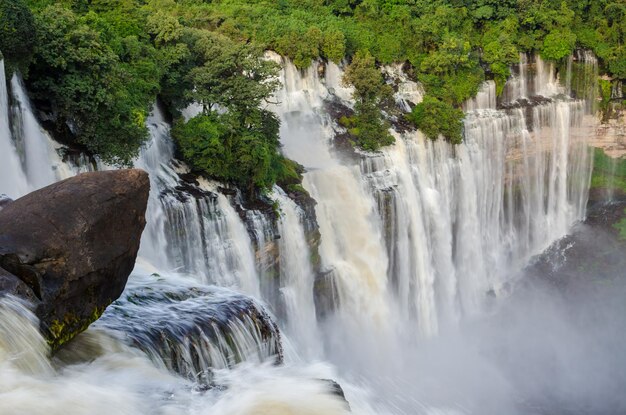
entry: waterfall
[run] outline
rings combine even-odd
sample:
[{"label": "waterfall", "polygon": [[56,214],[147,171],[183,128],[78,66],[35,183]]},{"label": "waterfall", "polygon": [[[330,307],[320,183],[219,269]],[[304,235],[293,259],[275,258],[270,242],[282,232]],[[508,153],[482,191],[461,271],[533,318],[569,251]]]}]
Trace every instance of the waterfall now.
[{"label": "waterfall", "polygon": [[26,194],[28,190],[28,185],[15,144],[12,137],[9,121],[10,120],[8,96],[6,84],[4,61],[0,59],[0,193],[4,193],[13,198]]},{"label": "waterfall", "polygon": [[306,219],[301,208],[283,192],[277,185],[274,189],[273,197],[279,202],[281,212],[278,227],[279,234],[280,290],[285,306],[285,311],[287,332],[298,344],[298,349],[305,356],[309,357],[319,355],[320,334],[317,325],[315,304],[313,296],[315,275],[311,263],[311,254],[302,225]]},{"label": "waterfall", "polygon": [[174,148],[169,133],[169,128],[160,109],[155,107],[148,121],[151,139],[143,149],[135,165],[149,172],[151,183],[151,189],[147,212],[147,225],[143,235],[140,255],[162,270],[192,274],[199,282],[216,284],[227,287],[239,288],[250,295],[259,296],[259,283],[251,240],[241,219],[225,195],[217,191],[217,184],[202,180],[196,183],[185,182],[180,176],[188,172],[185,167],[173,159]]},{"label": "waterfall", "polygon": [[247,297],[222,288],[200,285],[192,278],[184,278],[179,276],[154,274],[147,277],[145,272],[131,277],[121,298],[111,305],[93,327],[107,329],[111,333],[146,352],[151,359],[160,366],[180,374],[193,381],[211,384],[213,371],[230,368],[241,362],[262,362],[282,359],[282,350],[280,344],[280,335],[275,324],[262,306]]},{"label": "waterfall", "polygon": [[[465,112],[469,112],[474,111],[481,109],[495,109],[497,105],[496,102],[496,85],[494,81],[490,80],[483,83],[481,87],[477,93],[476,97],[472,98],[465,102],[463,108]],[[522,86],[519,87],[521,90]]]},{"label": "waterfall", "polygon": [[[553,65],[523,54],[515,76],[506,84],[503,98],[497,103],[494,82],[486,82],[474,99],[466,102],[465,142],[458,146],[426,140],[419,132],[396,133],[396,144],[378,153],[344,157],[332,147],[335,135],[343,132],[331,118],[329,104],[350,107],[350,89],[341,84],[341,68],[331,63],[316,63],[302,73],[290,62],[270,53],[269,58],[282,61],[281,81],[284,87],[276,94],[278,104],[271,107],[281,117],[281,138],[285,154],[307,167],[303,185],[317,202],[315,210],[321,234],[320,253],[322,270],[338,294],[339,313],[359,324],[386,326],[392,315],[416,323],[417,331],[427,336],[482,309],[483,304],[506,290],[507,283],[529,257],[566,232],[570,224],[584,216],[590,161],[584,141],[572,132],[580,126],[588,109],[583,101],[565,99]],[[296,302],[306,327],[315,327],[313,279],[317,278],[305,259],[311,255],[303,237],[306,217],[280,190],[273,193],[283,215],[276,221],[263,212],[243,209],[236,195],[211,182],[187,178],[189,169],[173,159],[174,150],[162,112],[156,106],[148,121],[151,136],[135,165],[149,171],[152,187],[140,255],[162,270],[192,275],[200,282],[235,288],[269,302],[275,310],[293,316]],[[5,127],[1,142],[11,149],[2,156],[16,165],[21,148],[25,175],[31,189],[91,167],[85,161],[71,166],[60,159],[58,149],[36,122],[19,77],[14,76],[11,85],[14,95],[14,137]],[[421,99],[421,86],[408,80],[398,65],[385,68],[385,78],[395,86],[398,105],[407,110]],[[539,104],[507,108],[539,93],[545,94]],[[594,67],[593,57],[582,54],[575,59]],[[21,178],[17,167],[10,176]],[[285,324],[296,331],[293,321]],[[1,190],[12,192],[6,184]]]},{"label": "waterfall", "polygon": [[79,155],[77,159],[68,158],[64,159],[61,155],[66,149],[51,139],[49,135],[39,124],[34,114],[23,83],[18,74],[13,74],[10,84],[13,97],[11,109],[9,109],[4,66],[0,61],[0,174],[0,193],[6,193],[10,196],[15,198],[55,182],[75,175],[81,172],[93,170],[91,163],[84,155]]},{"label": "waterfall", "polygon": [[334,133],[331,118],[326,110],[325,100],[333,98],[332,92],[338,88],[336,75],[330,80],[319,78],[319,63],[315,64],[302,75],[289,60],[285,60],[281,74],[283,88],[277,95],[280,104],[276,110],[281,118],[281,137],[286,155],[308,168],[309,172],[305,174],[303,185],[317,202],[315,210],[322,237],[320,248],[322,266],[327,272],[332,274],[343,310],[353,317],[365,312],[376,322],[382,323],[389,317],[386,288],[387,261],[382,243],[380,223],[376,215],[373,200],[368,197],[357,166],[344,166],[331,152],[330,147]]},{"label": "waterfall", "polygon": [[[385,321],[391,315],[416,322],[421,334],[432,335],[438,332],[440,325],[447,326],[481,311],[493,296],[505,295],[515,273],[530,257],[567,232],[569,225],[584,217],[591,162],[585,141],[571,132],[581,126],[586,107],[583,101],[557,98],[564,94],[553,64],[521,55],[518,75],[505,86],[504,107],[532,96],[541,95],[537,105],[499,110],[494,81],[486,82],[475,98],[466,103],[465,142],[456,147],[444,141],[430,142],[418,132],[397,134],[396,144],[376,154],[363,154],[357,167],[332,152],[333,136],[342,130],[328,118],[326,103],[335,99],[317,64],[302,73],[286,60],[281,74],[284,87],[278,95],[281,103],[277,110],[283,122],[281,134],[287,155],[309,168],[303,184],[317,202],[316,211],[322,237],[320,248],[323,267],[331,273],[337,287],[342,311],[372,323]],[[403,91],[417,89],[400,83],[396,96],[399,101]],[[398,68],[386,68],[387,77],[397,77]]]},{"label": "waterfall", "polygon": [[[339,142],[346,132],[335,120],[337,114],[350,111],[352,90],[341,83],[342,69],[337,64],[317,62],[302,72],[289,61],[269,52],[267,57],[280,62],[282,87],[276,94],[277,103],[269,106],[281,119],[280,132],[283,154],[305,166],[303,186],[314,201],[306,208],[293,201],[288,191],[274,187],[266,207],[246,207],[236,189],[195,176],[186,165],[176,159],[168,123],[157,105],[147,121],[150,137],[134,165],[149,172],[151,188],[136,274],[147,262],[173,286],[193,286],[207,298],[219,291],[218,298],[236,303],[244,297],[207,286],[216,285],[254,297],[277,318],[282,331],[306,360],[329,360],[361,383],[376,385],[393,378],[388,390],[379,390],[382,402],[410,390],[417,376],[428,390],[428,375],[415,352],[418,345],[434,348],[457,335],[459,325],[485,315],[493,304],[509,295],[521,269],[531,257],[565,234],[573,223],[584,217],[592,162],[582,128],[587,123],[593,108],[588,76],[597,76],[597,61],[589,54],[577,54],[563,71],[535,56],[522,55],[500,98],[493,81],[484,82],[475,98],[465,103],[464,142],[459,145],[426,139],[419,131],[393,132],[396,143],[375,153],[344,149]],[[203,407],[235,414],[274,408],[245,385],[258,380],[253,386],[275,400],[278,388],[290,391],[304,403],[307,391],[327,405],[309,413],[345,413],[334,401],[324,402],[323,387],[260,364],[277,351],[261,337],[253,315],[246,315],[229,327],[234,336],[207,330],[190,339],[178,332],[170,333],[175,344],[151,348],[131,348],[111,333],[124,327],[124,311],[137,311],[126,297],[117,306],[122,313],[85,332],[85,338],[105,344],[90,363],[53,376],[49,383],[18,375],[33,385],[49,385],[43,402],[53,402],[66,386],[93,392],[94,414],[102,402],[115,401],[119,413],[157,413],[161,405],[174,414],[182,409],[205,414]],[[11,78],[11,108],[2,72],[0,74],[0,192],[16,197],[51,182],[88,170],[113,168],[83,157],[70,159],[39,125],[18,76]],[[423,89],[405,75],[400,64],[383,68],[386,81],[394,87],[397,106],[405,112],[421,101]],[[188,379],[200,379],[210,366],[234,385],[221,401],[212,394],[198,393]],[[167,301],[157,303],[145,321],[155,325],[180,320],[177,313],[159,312]],[[143,273],[129,281],[129,291],[158,286]],[[265,375],[249,375],[244,366],[233,369],[234,356],[243,356]],[[411,396],[394,413],[410,408],[427,414],[432,409]],[[313,221],[319,225],[319,247],[308,241]],[[462,413],[451,405],[434,407],[430,413]],[[0,382],[13,382],[3,369],[6,358],[0,354]],[[159,366],[185,374],[187,381],[155,368]],[[382,404],[374,410],[363,413],[385,413],[389,408]],[[329,378],[337,374],[322,371],[317,378]],[[409,377],[398,379],[397,374],[415,370]],[[587,68],[577,77],[578,63]],[[198,297],[184,299],[198,306]],[[357,397],[368,392],[350,391]],[[435,379],[430,388],[441,388]],[[0,303],[0,315],[8,308]],[[236,411],[240,403],[247,412]]]},{"label": "waterfall", "polygon": [[557,102],[532,108],[533,128],[526,127],[524,112],[519,109],[505,113],[493,110],[468,112],[465,122],[465,143],[455,147],[443,141],[431,142],[418,133],[408,133],[398,139],[396,145],[379,156],[363,160],[362,169],[369,178],[385,221],[385,229],[392,229],[387,236],[388,252],[392,265],[390,276],[406,316],[413,312],[426,333],[432,333],[439,322],[456,321],[461,315],[474,313],[495,294],[502,290],[514,271],[522,266],[531,256],[540,252],[554,240],[565,234],[572,223],[584,217],[590,170],[590,156],[585,143],[570,142],[570,128],[580,125],[583,103],[577,102]]}]

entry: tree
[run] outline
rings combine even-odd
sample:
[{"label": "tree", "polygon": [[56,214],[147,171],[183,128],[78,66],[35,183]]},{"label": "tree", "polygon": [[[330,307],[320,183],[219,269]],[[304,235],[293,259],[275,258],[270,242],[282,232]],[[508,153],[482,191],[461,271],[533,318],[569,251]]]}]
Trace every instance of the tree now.
[{"label": "tree", "polygon": [[0,53],[1,51],[0,60],[4,56],[10,66],[15,66],[23,72],[26,71],[32,57],[32,51],[36,42],[36,28],[34,18],[31,12],[22,0],[0,0]]},{"label": "tree", "polygon": [[344,84],[354,86],[353,97],[355,101],[355,115],[351,120],[347,120],[346,124],[351,127],[349,131],[356,140],[356,144],[365,150],[374,151],[383,146],[391,144],[395,141],[388,131],[390,125],[382,118],[381,110],[393,108],[393,91],[390,86],[385,83],[380,71],[376,68],[374,59],[368,51],[358,51],[347,68],[343,78]]},{"label": "tree", "polygon": [[230,170],[228,167],[232,161],[232,156],[223,143],[225,132],[223,127],[217,116],[203,115],[199,115],[186,122],[181,118],[174,125],[172,131],[172,135],[175,139],[182,156],[190,165],[194,169],[199,170],[214,178],[226,181],[231,181],[234,179],[230,175]]},{"label": "tree", "polygon": [[177,143],[182,156],[194,169],[212,178],[241,186],[249,195],[253,195],[256,189],[268,189],[280,178],[282,158],[278,151],[278,144],[279,121],[273,113],[263,110],[258,110],[246,115],[232,112],[222,114],[212,113],[199,115],[186,122],[181,118],[175,123],[172,134]]},{"label": "tree", "polygon": [[263,59],[262,50],[252,45],[237,43],[218,34],[206,31],[196,31],[192,33],[193,38],[190,48],[197,64],[190,71],[186,78],[194,88],[188,92],[188,99],[202,104],[205,115],[214,110],[219,106],[225,109],[234,110],[241,113],[258,108],[263,102],[267,102],[279,85],[277,78],[278,66],[273,62]]},{"label": "tree", "polygon": [[458,144],[462,142],[462,120],[464,115],[462,110],[455,108],[448,104],[430,96],[426,96],[421,103],[419,103],[407,117],[410,120],[430,139],[435,140],[440,135],[447,139],[454,144]]},{"label": "tree", "polygon": [[[34,62],[30,69],[28,83],[35,98],[49,104],[54,116],[57,136],[65,140],[82,144],[93,153],[111,164],[129,165],[137,154],[141,145],[149,137],[144,121],[150,102],[140,102],[144,94],[153,96],[158,85],[156,81],[146,86],[139,85],[150,80],[148,72],[143,71],[133,74],[135,68],[130,63],[122,64],[119,58],[102,38],[99,32],[91,28],[85,21],[95,16],[81,17],[60,5],[50,5],[36,15],[37,31],[39,41],[35,49]],[[149,93],[142,88],[149,88]],[[151,74],[157,78],[159,74]]]},{"label": "tree", "polygon": [[568,29],[555,29],[548,34],[544,39],[541,51],[542,57],[548,60],[558,61],[570,55],[575,47],[576,41],[576,35]]}]

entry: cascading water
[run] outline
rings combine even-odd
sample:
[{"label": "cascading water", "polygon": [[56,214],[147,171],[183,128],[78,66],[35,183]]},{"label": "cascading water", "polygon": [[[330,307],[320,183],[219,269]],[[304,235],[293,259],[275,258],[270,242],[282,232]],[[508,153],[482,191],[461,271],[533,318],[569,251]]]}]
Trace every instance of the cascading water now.
[{"label": "cascading water", "polygon": [[[399,138],[395,146],[380,155],[363,159],[362,170],[369,179],[386,223],[385,229],[394,229],[387,236],[389,255],[393,264],[390,277],[394,282],[401,306],[407,316],[414,313],[425,333],[434,333],[438,323],[454,322],[462,315],[475,313],[489,298],[490,293],[498,294],[513,271],[520,268],[530,256],[539,253],[552,241],[565,234],[572,223],[584,217],[591,162],[585,142],[569,143],[570,129],[580,124],[583,108],[580,102],[555,102],[531,108],[533,126],[527,128],[525,111],[518,109],[504,112],[491,108],[480,107],[480,94],[465,118],[465,144],[455,147],[443,141],[429,142],[418,133],[408,133]],[[483,102],[495,104],[495,89],[487,87],[494,94]]]},{"label": "cascading water", "polygon": [[336,91],[343,87],[334,84],[340,77],[327,78],[322,81],[319,77],[320,69],[315,65],[308,69],[304,77],[290,61],[285,61],[281,73],[283,89],[276,95],[280,104],[276,110],[282,119],[281,134],[286,155],[304,165],[310,171],[305,174],[303,185],[317,202],[315,210],[322,237],[320,248],[322,267],[333,276],[343,309],[353,316],[366,311],[370,317],[382,324],[389,315],[386,297],[385,277],[387,270],[387,263],[380,237],[380,224],[376,216],[373,202],[367,195],[357,167],[344,165],[332,155],[329,147],[333,139],[332,121],[324,106],[325,100],[332,97],[331,91]]},{"label": "cascading water", "polygon": [[275,187],[273,197],[279,202],[281,213],[278,223],[279,234],[280,290],[285,306],[285,312],[287,333],[297,342],[299,351],[306,357],[312,357],[319,356],[320,334],[317,325],[315,304],[313,296],[315,275],[311,263],[311,254],[302,225],[306,219],[303,210],[278,187]]},{"label": "cascading water", "polygon": [[[564,92],[555,74],[554,66],[534,57],[532,69],[523,55],[519,75],[507,88],[506,96],[521,99],[543,93],[544,104],[505,111],[497,110],[495,83],[487,82],[476,97],[466,104],[465,143],[455,147],[443,141],[430,142],[416,132],[399,135],[395,145],[378,154],[361,156],[360,169],[343,163],[329,151],[334,131],[324,109],[324,102],[333,99],[326,86],[317,76],[321,71],[314,67],[301,75],[290,62],[285,62],[282,81],[285,86],[279,96],[286,154],[309,168],[304,184],[318,204],[316,210],[322,236],[321,250],[322,264],[335,275],[342,311],[352,310],[351,315],[378,316],[383,320],[392,315],[417,322],[421,334],[434,335],[441,324],[446,325],[479,311],[492,295],[500,294],[511,273],[555,239],[565,234],[569,225],[583,217],[590,171],[590,160],[585,142],[570,142],[570,130],[580,125],[585,110],[582,101],[559,101],[552,98]],[[397,97],[402,103],[402,90],[400,86]]]},{"label": "cascading water", "polygon": [[5,74],[4,61],[0,59],[0,192],[4,192],[10,197],[18,197],[27,193],[28,189],[28,184],[24,175],[19,157],[11,133],[9,120],[10,120],[8,97]]},{"label": "cascading water", "polygon": [[39,124],[34,115],[21,78],[16,73],[11,77],[12,107],[8,105],[8,94],[3,62],[0,62],[0,171],[0,192],[6,193],[10,196],[15,198],[52,183],[75,175],[81,172],[94,170],[87,157],[80,155],[76,161],[70,158],[64,161],[61,155],[63,147],[52,140],[49,135]]},{"label": "cascading water", "polygon": [[[33,188],[40,188],[55,182],[58,178],[52,167],[59,164],[58,156],[52,147],[50,140],[46,137],[47,133],[40,127],[32,111],[22,83],[18,76],[14,75],[11,81],[11,86],[14,93],[16,104],[13,109],[14,123],[14,135],[19,146],[23,153],[25,171],[27,179]],[[50,160],[54,160],[51,167]]]},{"label": "cascading water", "polygon": [[[84,334],[87,343],[98,343],[101,350],[82,364],[40,377],[17,371],[1,352],[8,349],[0,342],[0,384],[14,392],[23,381],[45,391],[40,402],[24,402],[12,397],[11,407],[27,413],[44,413],[46,407],[65,407],[77,397],[61,391],[68,387],[89,393],[90,402],[85,404],[90,413],[199,413],[251,414],[282,409],[286,413],[345,414],[343,403],[327,395],[324,387],[310,378],[339,378],[356,413],[499,413],[517,401],[503,375],[482,359],[481,351],[488,347],[475,337],[464,338],[461,331],[508,293],[517,272],[529,258],[566,233],[571,223],[584,217],[591,161],[584,139],[575,132],[590,111],[589,96],[578,94],[576,76],[562,86],[554,65],[524,55],[499,100],[494,82],[485,83],[476,98],[466,103],[465,142],[458,146],[426,139],[418,131],[395,133],[396,144],[377,153],[345,156],[333,146],[336,134],[345,132],[333,122],[332,108],[351,108],[351,90],[341,84],[342,70],[332,63],[315,65],[303,72],[271,53],[269,57],[283,63],[282,88],[277,94],[278,104],[271,107],[281,118],[281,139],[285,154],[306,167],[303,185],[316,202],[315,212],[321,238],[319,247],[320,269],[312,267],[313,251],[307,240],[307,222],[313,220],[279,188],[270,195],[278,204],[274,212],[243,209],[235,190],[192,177],[185,165],[175,160],[167,123],[157,107],[147,122],[152,137],[135,165],[150,172],[151,191],[138,264],[150,263],[171,287],[180,286],[179,273],[205,291],[210,283],[238,290],[268,303],[297,352],[286,354],[288,369],[298,372],[298,376],[265,365],[216,372],[213,381],[230,387],[222,396],[216,391],[198,392],[195,384],[154,366],[170,368],[192,379],[210,367],[230,367],[233,355],[244,355],[257,364],[277,352],[265,349],[253,323],[245,319],[218,342],[205,332],[198,338],[167,348],[143,348],[151,358],[115,338],[112,332],[123,326],[123,320],[104,320]],[[0,191],[15,197],[44,184],[93,167],[85,160],[67,165],[36,122],[19,79],[15,77],[10,86],[15,97],[13,131],[0,125],[0,170],[9,166],[8,176],[0,176]],[[396,101],[405,112],[422,99],[422,87],[408,80],[399,66],[384,68],[387,81],[397,86]],[[327,369],[295,369],[293,355],[308,360],[330,360],[339,368],[340,376]],[[141,276],[132,276],[129,290],[150,286],[140,268]],[[0,118],[9,115],[7,93],[0,88]],[[332,309],[320,310],[319,296],[327,296],[336,293]],[[594,60],[583,55],[575,57],[596,73]],[[315,284],[323,278],[331,284],[320,292]],[[474,389],[484,379],[489,391]],[[497,397],[485,404],[492,390]],[[468,359],[480,362],[463,367]],[[452,391],[440,392],[453,382]],[[578,100],[566,98],[570,91]],[[375,399],[367,390],[376,389]]]},{"label": "cascading water", "polygon": [[177,168],[173,158],[174,149],[169,134],[169,128],[159,108],[155,108],[147,123],[152,135],[135,165],[150,172],[151,188],[147,214],[147,226],[142,239],[140,255],[162,270],[193,274],[199,281],[229,287],[236,287],[252,295],[259,295],[259,285],[250,238],[236,211],[225,196],[217,191],[217,185],[204,181],[196,184],[184,182],[178,175],[186,172],[184,165]]}]

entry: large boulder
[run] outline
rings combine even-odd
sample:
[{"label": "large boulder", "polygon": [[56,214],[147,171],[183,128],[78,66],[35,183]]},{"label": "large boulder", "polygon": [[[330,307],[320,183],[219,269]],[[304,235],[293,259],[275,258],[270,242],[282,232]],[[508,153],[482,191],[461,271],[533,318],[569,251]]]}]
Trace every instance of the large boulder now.
[{"label": "large boulder", "polygon": [[149,190],[148,174],[140,170],[117,170],[87,173],[51,185],[4,205],[0,215],[0,292],[16,294],[32,301],[41,323],[41,330],[54,350],[85,329],[102,314],[105,308],[121,294],[135,262],[141,235],[145,225],[145,213]]}]

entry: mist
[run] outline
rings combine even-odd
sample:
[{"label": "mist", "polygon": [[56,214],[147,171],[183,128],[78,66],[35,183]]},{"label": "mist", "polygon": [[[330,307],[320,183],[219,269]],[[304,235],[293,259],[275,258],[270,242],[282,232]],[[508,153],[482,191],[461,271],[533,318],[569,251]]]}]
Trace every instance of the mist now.
[{"label": "mist", "polygon": [[601,227],[578,224],[572,235],[557,242],[543,254],[535,258],[525,270],[509,279],[507,294],[495,298],[487,292],[485,296],[485,312],[480,316],[458,322],[458,328],[443,329],[438,337],[423,339],[406,329],[410,325],[395,321],[393,330],[374,333],[356,328],[346,333],[346,321],[328,321],[329,338],[327,352],[335,364],[349,367],[350,381],[370,389],[380,412],[389,407],[396,413],[453,414],[616,414],[626,412],[626,356],[624,346],[626,338],[626,276],[622,245],[611,231]]}]

